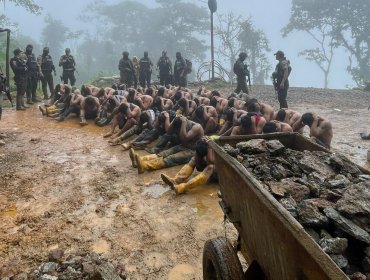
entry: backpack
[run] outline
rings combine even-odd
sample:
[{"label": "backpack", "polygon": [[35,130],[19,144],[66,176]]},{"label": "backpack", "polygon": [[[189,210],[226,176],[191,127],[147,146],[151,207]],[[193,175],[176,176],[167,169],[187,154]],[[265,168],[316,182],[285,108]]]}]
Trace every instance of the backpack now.
[{"label": "backpack", "polygon": [[234,74],[239,75],[240,71],[240,68],[237,60],[234,64],[233,69]]},{"label": "backpack", "polygon": [[185,58],[186,66],[186,73],[188,74],[192,72],[192,62],[190,60],[186,59]]}]

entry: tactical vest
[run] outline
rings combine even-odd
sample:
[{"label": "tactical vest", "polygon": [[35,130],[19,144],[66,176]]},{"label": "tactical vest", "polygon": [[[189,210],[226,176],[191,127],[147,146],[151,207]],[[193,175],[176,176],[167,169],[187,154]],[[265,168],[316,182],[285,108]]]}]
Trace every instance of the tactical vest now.
[{"label": "tactical vest", "polygon": [[63,59],[66,59],[66,61],[63,65],[63,70],[74,70],[74,60],[73,56],[69,55],[70,56],[64,55],[63,54]]},{"label": "tactical vest", "polygon": [[149,58],[142,58],[140,61],[140,70],[143,71],[148,71],[150,70],[151,62]]},{"label": "tactical vest", "polygon": [[32,54],[27,55],[27,62],[26,64],[30,72],[38,72],[38,64],[35,56],[32,52]]},{"label": "tactical vest", "polygon": [[175,62],[174,69],[176,72],[179,72],[185,69],[186,67],[186,63],[184,59],[182,57],[181,59],[177,59]]},{"label": "tactical vest", "polygon": [[42,72],[49,72],[51,73],[54,67],[53,68],[53,64],[52,57],[49,55],[45,55],[47,56],[42,56],[41,63],[41,68]]},{"label": "tactical vest", "polygon": [[130,62],[127,58],[127,60],[125,59],[121,59],[120,66],[120,71],[123,72],[127,72],[132,71],[130,64]]},{"label": "tactical vest", "polygon": [[165,72],[170,70],[170,63],[168,58],[166,57],[161,57],[158,63],[159,69],[161,72]]}]

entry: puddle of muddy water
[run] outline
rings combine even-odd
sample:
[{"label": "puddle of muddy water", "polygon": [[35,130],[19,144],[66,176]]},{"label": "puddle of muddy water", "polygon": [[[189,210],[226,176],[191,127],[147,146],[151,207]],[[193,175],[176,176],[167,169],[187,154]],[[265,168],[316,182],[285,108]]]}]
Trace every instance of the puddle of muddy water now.
[{"label": "puddle of muddy water", "polygon": [[148,196],[152,198],[159,198],[165,193],[171,189],[169,187],[165,187],[159,184],[154,184],[149,186],[142,192],[142,195]]},{"label": "puddle of muddy water", "polygon": [[16,205],[13,205],[8,208],[2,211],[0,211],[0,217],[7,217],[14,218],[16,217],[18,213]]}]

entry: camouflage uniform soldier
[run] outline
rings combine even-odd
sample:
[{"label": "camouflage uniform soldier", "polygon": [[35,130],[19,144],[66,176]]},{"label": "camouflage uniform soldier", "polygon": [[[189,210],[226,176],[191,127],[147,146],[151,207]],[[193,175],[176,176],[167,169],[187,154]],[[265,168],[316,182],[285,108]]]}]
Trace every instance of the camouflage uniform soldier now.
[{"label": "camouflage uniform soldier", "polygon": [[245,59],[247,58],[247,54],[245,52],[241,52],[237,61],[235,62],[233,70],[237,77],[237,87],[234,92],[237,94],[239,94],[241,90],[244,93],[248,94],[247,80],[246,77],[250,75],[250,73],[248,69],[246,64],[244,64]]},{"label": "camouflage uniform soldier", "polygon": [[277,51],[274,55],[279,62],[276,66],[275,70],[272,75],[273,80],[274,82],[274,86],[277,92],[278,96],[278,100],[280,104],[280,109],[284,108],[288,108],[287,99],[287,94],[289,87],[289,83],[288,78],[290,74],[291,70],[290,61],[286,59],[285,55],[283,51]]},{"label": "camouflage uniform soldier", "polygon": [[139,74],[140,80],[140,86],[143,88],[145,88],[145,86],[150,87],[151,78],[152,68],[153,65],[152,62],[148,56],[148,51],[144,52],[144,57],[140,59],[140,76]]},{"label": "camouflage uniform soldier", "polygon": [[22,51],[19,49],[15,49],[14,52],[14,56],[10,61],[10,66],[12,69],[14,73],[14,78],[17,90],[16,103],[16,110],[24,110],[28,108],[24,103],[24,96],[26,92],[27,84],[28,69],[26,64],[26,60],[22,58]]},{"label": "camouflage uniform soldier", "polygon": [[65,50],[65,55],[61,56],[59,63],[60,64],[58,65],[63,67],[63,72],[62,76],[63,82],[64,84],[68,84],[68,80],[70,80],[71,87],[72,86],[74,86],[76,81],[75,75],[74,74],[76,63],[73,56],[69,53],[71,53],[71,49],[67,48]]},{"label": "camouflage uniform soldier", "polygon": [[27,62],[26,62],[28,70],[27,77],[27,86],[26,90],[27,100],[27,104],[33,104],[33,102],[40,102],[40,100],[38,100],[36,96],[37,84],[38,80],[41,75],[41,70],[36,58],[33,52],[33,46],[31,45],[27,45],[26,50]]},{"label": "camouflage uniform soldier", "polygon": [[49,54],[49,49],[50,48],[46,47],[43,50],[43,54],[38,57],[38,62],[40,66],[41,64],[41,70],[42,74],[40,78],[40,79],[42,83],[42,87],[44,98],[44,99],[48,99],[49,97],[47,91],[47,86],[49,86],[49,90],[51,95],[53,95],[54,87],[52,72],[53,71],[55,76],[56,75],[56,71],[53,62],[52,58]]},{"label": "camouflage uniform soldier", "polygon": [[173,83],[171,82],[172,68],[172,63],[168,56],[167,55],[166,51],[163,51],[161,56],[157,64],[157,66],[159,69],[160,84],[163,85],[167,85]]},{"label": "camouflage uniform soldier", "polygon": [[176,55],[176,59],[174,67],[174,73],[175,85],[178,86],[186,87],[187,85],[187,65],[185,60],[182,56],[180,52],[177,52]]},{"label": "camouflage uniform soldier", "polygon": [[123,52],[123,58],[120,59],[119,63],[118,68],[120,71],[120,80],[121,84],[125,84],[129,87],[131,87],[133,83],[133,80],[135,76],[134,73],[134,69],[132,61],[129,58],[129,53],[127,52]]}]

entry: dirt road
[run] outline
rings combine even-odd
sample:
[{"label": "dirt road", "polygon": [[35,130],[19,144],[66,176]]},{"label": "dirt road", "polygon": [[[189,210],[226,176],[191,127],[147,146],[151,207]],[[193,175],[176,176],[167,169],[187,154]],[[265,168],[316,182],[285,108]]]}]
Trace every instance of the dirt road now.
[{"label": "dirt road", "polygon": [[[91,123],[82,129],[74,117],[61,124],[41,116],[36,107],[23,112],[5,110],[0,126],[0,133],[6,134],[5,145],[0,147],[0,265],[13,261],[12,267],[17,271],[27,271],[45,259],[49,250],[59,248],[65,250],[67,255],[81,250],[100,253],[125,266],[127,276],[131,279],[202,279],[201,258],[204,241],[225,234],[222,213],[218,205],[217,186],[211,185],[197,189],[185,195],[177,196],[160,182],[160,172],[153,172],[138,176],[136,170],[131,167],[127,152],[122,152],[119,147],[110,147],[102,136],[109,128],[100,128]],[[289,93],[291,108],[301,112],[314,111],[330,119],[334,127],[333,150],[346,154],[357,163],[366,167],[366,153],[370,143],[360,139],[359,133],[365,131],[370,132],[370,112],[366,109],[370,104],[370,93],[359,91],[342,91],[294,88]],[[271,87],[256,87],[252,94],[267,102],[277,105]],[[235,231],[228,225],[226,230],[228,235],[235,239]],[[173,175],[179,168],[171,168],[168,172]]]}]

